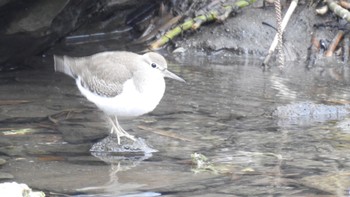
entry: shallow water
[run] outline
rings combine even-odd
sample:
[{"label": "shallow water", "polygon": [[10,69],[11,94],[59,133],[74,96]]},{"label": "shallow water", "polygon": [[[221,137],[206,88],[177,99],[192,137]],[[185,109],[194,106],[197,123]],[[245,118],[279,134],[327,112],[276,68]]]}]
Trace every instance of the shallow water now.
[{"label": "shallow water", "polygon": [[[222,62],[202,58],[180,63],[170,63],[170,70],[184,78],[189,83],[185,84],[167,79],[167,89],[163,99],[154,112],[131,120],[122,120],[121,125],[131,133],[146,140],[149,145],[159,151],[155,153],[136,156],[92,154],[88,151],[93,144],[108,134],[109,130],[101,113],[90,103],[80,95],[73,80],[52,71],[52,61],[43,62],[47,68],[0,73],[0,105],[0,156],[7,161],[0,169],[0,182],[13,181],[27,184],[32,188],[44,191],[50,196],[173,196],[275,196],[346,195],[350,187],[349,141],[350,137],[348,116],[325,118],[300,117],[297,122],[271,115],[277,107],[295,103],[305,102],[344,105],[349,98],[349,86],[348,71],[335,66],[306,70],[301,62],[288,64],[283,73],[277,69],[263,70],[258,64],[260,60],[246,59]],[[206,156],[207,160],[198,165],[190,158],[195,152]]]}]

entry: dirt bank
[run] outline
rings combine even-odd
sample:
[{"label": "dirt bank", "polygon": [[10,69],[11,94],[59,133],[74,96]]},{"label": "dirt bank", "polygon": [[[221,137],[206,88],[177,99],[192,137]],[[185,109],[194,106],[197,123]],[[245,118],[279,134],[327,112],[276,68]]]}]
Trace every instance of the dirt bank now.
[{"label": "dirt bank", "polygon": [[[134,13],[149,5],[153,10],[149,16],[157,17],[160,1],[143,1],[143,4],[130,4],[136,1],[125,1],[125,3],[111,3],[112,1],[100,0],[95,2],[61,0],[57,5],[42,1],[34,3],[24,3],[19,0],[13,0],[1,5],[0,10],[6,11],[3,18],[0,22],[1,26],[0,31],[0,70],[11,70],[25,66],[32,66],[31,59],[36,56],[36,61],[43,57],[52,57],[53,53],[88,55],[97,52],[111,50],[126,50],[140,52],[148,46],[136,47],[132,44],[142,32],[138,26],[128,24]],[[234,16],[230,17],[222,23],[214,22],[205,24],[195,31],[187,31],[175,38],[166,48],[170,54],[176,49],[180,49],[176,55],[185,56],[198,56],[203,55],[215,58],[238,56],[264,57],[267,53],[276,31],[271,27],[262,24],[264,22],[276,27],[275,11],[273,6],[261,8],[262,0],[257,2],[242,9]],[[285,31],[284,38],[284,52],[288,61],[301,60],[306,60],[311,40],[311,33],[320,34],[319,38],[329,42],[337,32],[331,28],[315,29],[315,24],[324,24],[328,21],[336,21],[334,15],[329,13],[324,16],[317,16],[315,12],[315,6],[311,6],[307,3],[299,3]],[[103,37],[91,42],[84,42],[69,43],[67,36],[82,38],[90,37],[88,35],[97,35]],[[284,3],[283,15],[287,9],[290,3]],[[17,14],[22,10],[24,14]],[[147,25],[145,22],[141,27]]]},{"label": "dirt bank", "polygon": [[[240,13],[235,16],[230,18],[222,24],[213,23],[202,27],[199,31],[186,36],[176,41],[178,47],[182,47],[186,49],[186,54],[196,55],[196,54],[220,56],[239,56],[248,54],[255,57],[264,57],[267,53],[276,32],[273,28],[263,24],[263,22],[276,26],[275,11],[273,6],[260,8],[255,5],[244,9]],[[323,17],[317,16],[313,7],[302,4],[297,7],[286,28],[284,35],[284,49],[286,60],[290,61],[299,60],[306,60],[309,47],[311,43],[311,34],[316,31],[314,24],[321,24],[330,19],[329,17]],[[337,33],[330,30],[319,32],[326,39],[331,39]],[[282,12],[285,13],[287,9],[285,7]]]}]

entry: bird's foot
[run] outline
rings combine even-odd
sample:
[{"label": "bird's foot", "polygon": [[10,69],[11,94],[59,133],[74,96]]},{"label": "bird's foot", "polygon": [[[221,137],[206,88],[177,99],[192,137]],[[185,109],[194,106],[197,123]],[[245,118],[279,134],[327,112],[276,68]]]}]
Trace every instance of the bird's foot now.
[{"label": "bird's foot", "polygon": [[125,137],[133,141],[136,141],[136,138],[132,135],[128,134],[130,133],[126,133],[124,134],[120,137]]},{"label": "bird's foot", "polygon": [[136,140],[136,138],[132,135],[131,135],[124,130],[122,129],[117,129],[116,127],[112,127],[111,131],[111,135],[114,136],[118,137],[117,138],[118,145],[120,145],[120,140],[121,142],[120,138],[122,137],[125,137],[135,142]]}]

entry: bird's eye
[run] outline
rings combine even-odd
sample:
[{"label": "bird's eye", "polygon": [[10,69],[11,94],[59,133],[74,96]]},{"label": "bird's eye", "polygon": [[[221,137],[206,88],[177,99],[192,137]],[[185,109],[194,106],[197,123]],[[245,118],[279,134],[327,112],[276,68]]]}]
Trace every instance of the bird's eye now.
[{"label": "bird's eye", "polygon": [[156,68],[158,66],[154,63],[151,64],[152,68]]}]

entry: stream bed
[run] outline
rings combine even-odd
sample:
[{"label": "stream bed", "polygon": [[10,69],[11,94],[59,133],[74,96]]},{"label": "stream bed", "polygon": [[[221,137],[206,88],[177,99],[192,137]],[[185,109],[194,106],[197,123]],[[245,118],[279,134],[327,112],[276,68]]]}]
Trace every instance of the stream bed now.
[{"label": "stream bed", "polygon": [[0,182],[13,182],[24,183],[35,190],[44,191],[47,196],[109,196],[138,197],[165,196],[169,197],[182,196],[220,197],[229,196],[303,196],[330,195],[347,196],[350,188],[350,120],[347,112],[349,97],[349,72],[343,65],[329,64],[312,69],[306,69],[302,62],[287,63],[282,73],[276,68],[264,70],[259,64],[262,60],[252,59],[235,59],[231,61],[212,61],[205,58],[194,58],[190,60],[170,60],[169,69],[186,80],[186,84],[166,78],[167,87],[164,97],[156,109],[149,114],[129,120],[121,120],[120,123],[126,131],[145,140],[148,145],[159,151],[154,153],[133,155],[90,153],[91,146],[108,135],[110,130],[102,113],[91,103],[81,96],[73,80],[65,75],[53,72],[53,62],[49,57],[38,63],[45,65],[34,69],[0,73],[0,160]]}]

